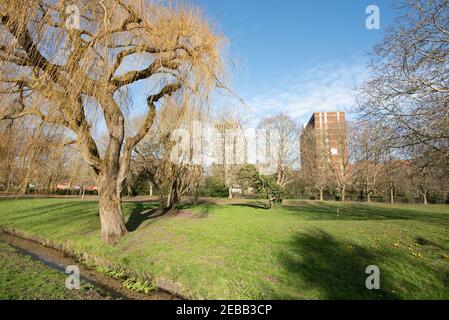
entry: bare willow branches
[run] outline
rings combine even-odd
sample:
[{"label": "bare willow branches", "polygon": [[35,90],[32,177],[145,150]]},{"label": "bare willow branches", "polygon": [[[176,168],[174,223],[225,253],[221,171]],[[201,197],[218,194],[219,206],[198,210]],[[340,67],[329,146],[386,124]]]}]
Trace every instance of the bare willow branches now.
[{"label": "bare willow branches", "polygon": [[[168,6],[152,1],[128,0],[105,0],[100,3],[84,0],[73,1],[27,0],[5,0],[0,5],[0,92],[2,104],[0,108],[0,119],[9,119],[27,116],[35,116],[46,122],[65,128],[74,134],[83,156],[98,176],[103,239],[110,241],[126,232],[121,214],[120,199],[123,182],[127,173],[133,148],[146,135],[152,124],[158,103],[167,97],[191,95],[203,100],[214,87],[221,73],[220,38],[214,34],[197,10],[187,7]],[[125,107],[117,97],[128,86],[143,80],[145,90],[148,94],[148,112],[141,127],[134,136],[125,138]],[[101,111],[109,134],[109,142],[102,156],[92,133],[93,124],[89,121],[91,110],[97,108]],[[106,202],[115,204],[110,207],[102,206]]]}]

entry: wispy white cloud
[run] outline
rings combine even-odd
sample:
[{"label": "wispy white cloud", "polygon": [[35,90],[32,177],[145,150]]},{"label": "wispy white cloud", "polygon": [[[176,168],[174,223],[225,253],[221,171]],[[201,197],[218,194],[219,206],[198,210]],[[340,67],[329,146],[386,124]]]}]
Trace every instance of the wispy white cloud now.
[{"label": "wispy white cloud", "polygon": [[307,69],[292,76],[286,77],[277,81],[277,83],[273,83],[273,89],[248,99],[248,104],[252,110],[247,116],[252,118],[254,122],[262,118],[282,111],[283,112],[292,116],[298,121],[302,123],[306,122],[313,112],[325,111],[348,111],[355,103],[355,88],[368,76],[368,72],[363,61],[354,61],[350,63],[340,63],[336,62],[318,65]]}]

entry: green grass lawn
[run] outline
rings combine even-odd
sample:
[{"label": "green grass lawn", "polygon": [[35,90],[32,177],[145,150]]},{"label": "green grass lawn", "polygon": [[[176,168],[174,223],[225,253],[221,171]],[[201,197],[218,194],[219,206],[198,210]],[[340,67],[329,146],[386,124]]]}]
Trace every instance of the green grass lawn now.
[{"label": "green grass lawn", "polygon": [[[240,205],[200,205],[186,208],[179,214],[150,219],[140,213],[152,205],[137,203],[124,203],[129,234],[114,246],[103,244],[99,237],[99,220],[96,203],[59,199],[19,199],[15,200],[0,200],[0,224],[62,245],[101,264],[106,264],[116,269],[123,268],[135,274],[163,283],[169,281],[170,285],[188,298],[225,299],[422,299],[449,299],[449,207],[444,205],[421,206],[417,205],[355,204],[351,206],[334,202],[290,202],[289,207],[267,210],[250,202]],[[370,265],[378,265],[381,272],[381,289],[370,291],[365,288],[365,268]]]},{"label": "green grass lawn", "polygon": [[42,263],[20,253],[5,243],[0,242],[0,300],[13,299],[24,299],[28,300],[43,299],[71,299],[75,300],[104,299],[108,297],[104,293],[99,291],[89,284],[82,282],[80,290],[70,290],[65,287],[66,275],[51,268],[46,266]]}]

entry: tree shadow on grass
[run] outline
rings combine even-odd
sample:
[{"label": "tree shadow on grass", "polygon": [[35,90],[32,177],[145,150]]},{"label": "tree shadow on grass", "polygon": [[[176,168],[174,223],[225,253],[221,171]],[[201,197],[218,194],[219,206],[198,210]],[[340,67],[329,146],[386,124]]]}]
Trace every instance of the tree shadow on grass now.
[{"label": "tree shadow on grass", "polygon": [[212,202],[203,202],[201,203],[196,204],[190,203],[186,203],[178,205],[176,208],[178,212],[182,212],[193,208],[197,209],[199,212],[199,214],[196,214],[196,217],[201,218],[206,218],[209,214],[212,209],[220,205],[218,205]]},{"label": "tree shadow on grass", "polygon": [[[42,206],[38,206],[34,207],[34,206],[19,210],[14,211],[13,215],[15,220],[27,219],[34,216],[38,216],[49,213],[60,214],[64,213],[68,211],[70,212],[76,209],[86,209],[85,205],[90,203],[86,202],[71,202],[65,203],[61,202]],[[88,210],[92,208],[87,208]]]},{"label": "tree shadow on grass", "polygon": [[72,223],[78,220],[82,220],[96,212],[96,206],[86,206],[87,202],[71,202],[67,203],[59,203],[42,206],[28,208],[16,211],[12,214],[7,214],[4,218],[6,222],[20,223],[29,221],[31,223],[48,223],[61,221],[59,222],[64,223],[66,220]]},{"label": "tree shadow on grass", "polygon": [[354,204],[349,207],[335,205],[323,203],[318,203],[316,204],[305,204],[297,206],[283,206],[282,209],[286,212],[293,214],[301,214],[302,217],[308,220],[341,220],[343,221],[354,220],[411,220],[440,225],[442,224],[449,225],[449,215],[444,213],[432,212],[425,212],[404,208],[392,207],[374,206],[359,204]]},{"label": "tree shadow on grass", "polygon": [[266,203],[258,201],[257,202],[247,203],[235,203],[230,205],[232,206],[243,207],[247,207],[259,209],[264,209],[268,210],[269,208]]},{"label": "tree shadow on grass", "polygon": [[99,229],[99,220],[97,220],[98,211],[96,203],[82,202],[70,202],[66,203],[57,203],[40,206],[25,207],[14,212],[0,217],[0,223],[10,227],[36,232],[44,231],[46,235],[67,233],[75,235],[79,233],[88,234]]},{"label": "tree shadow on grass", "polygon": [[[154,203],[134,203],[130,214],[126,223],[127,231],[132,232],[136,230],[146,221],[162,217],[167,217],[188,216],[198,218],[205,218],[208,216],[209,212],[214,205],[205,204],[201,205],[183,204],[177,205],[176,207],[169,209],[160,209],[156,207]],[[199,209],[199,213],[193,213],[187,210],[192,207],[196,207]]]},{"label": "tree shadow on grass", "polygon": [[143,203],[137,202],[139,203],[134,203],[133,208],[130,214],[126,223],[126,227],[129,232],[132,232],[138,229],[145,221],[163,216],[170,210],[164,208],[163,210],[156,208],[153,206],[149,207],[148,203]]},{"label": "tree shadow on grass", "polygon": [[[365,272],[366,268],[371,265],[377,265],[381,269],[379,258],[377,254],[351,243],[340,242],[327,233],[320,230],[316,230],[311,233],[305,233],[297,234],[293,239],[288,251],[282,252],[279,257],[282,265],[288,273],[290,285],[294,286],[299,297],[303,291],[319,292],[323,299],[397,299],[398,297],[385,289],[392,288],[381,275],[380,280],[381,290],[367,290],[365,282],[368,276]],[[296,298],[298,296],[278,296],[277,299]]]}]

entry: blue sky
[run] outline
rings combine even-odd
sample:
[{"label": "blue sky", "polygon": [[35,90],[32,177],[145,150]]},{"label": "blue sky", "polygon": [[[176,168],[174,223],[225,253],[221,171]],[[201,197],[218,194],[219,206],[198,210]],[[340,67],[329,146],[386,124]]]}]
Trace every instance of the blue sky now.
[{"label": "blue sky", "polygon": [[[219,34],[223,34],[227,40],[225,51],[228,69],[229,85],[238,96],[243,98],[249,108],[241,105],[236,98],[219,96],[212,100],[213,110],[224,110],[229,107],[239,112],[244,124],[255,125],[262,118],[282,111],[290,115],[301,124],[307,122],[313,112],[326,111],[348,111],[355,104],[355,93],[353,89],[369,76],[366,66],[367,54],[374,44],[381,40],[386,27],[392,23],[396,13],[392,7],[392,0],[218,0],[188,0],[188,2],[202,9],[205,16]],[[148,90],[141,83],[132,88],[133,103],[137,108],[134,115],[144,112]],[[365,26],[365,21],[368,16],[364,11],[368,5],[377,5],[380,10],[380,30],[368,30]]]},{"label": "blue sky", "polygon": [[[368,76],[366,68],[366,54],[374,44],[381,40],[383,32],[387,26],[393,22],[395,12],[392,8],[392,1],[378,0],[277,0],[191,0],[192,3],[202,8],[206,17],[229,41],[228,54],[233,62],[229,68],[232,79],[231,84],[235,92],[245,100],[251,108],[250,117],[258,118],[281,111],[289,113],[299,121],[305,122],[314,111],[348,110],[354,103],[354,87]],[[381,30],[368,30],[365,26],[365,21],[368,16],[365,12],[366,6],[373,4],[380,8]],[[216,109],[228,104],[237,104],[231,99],[220,98],[214,102]]]}]

